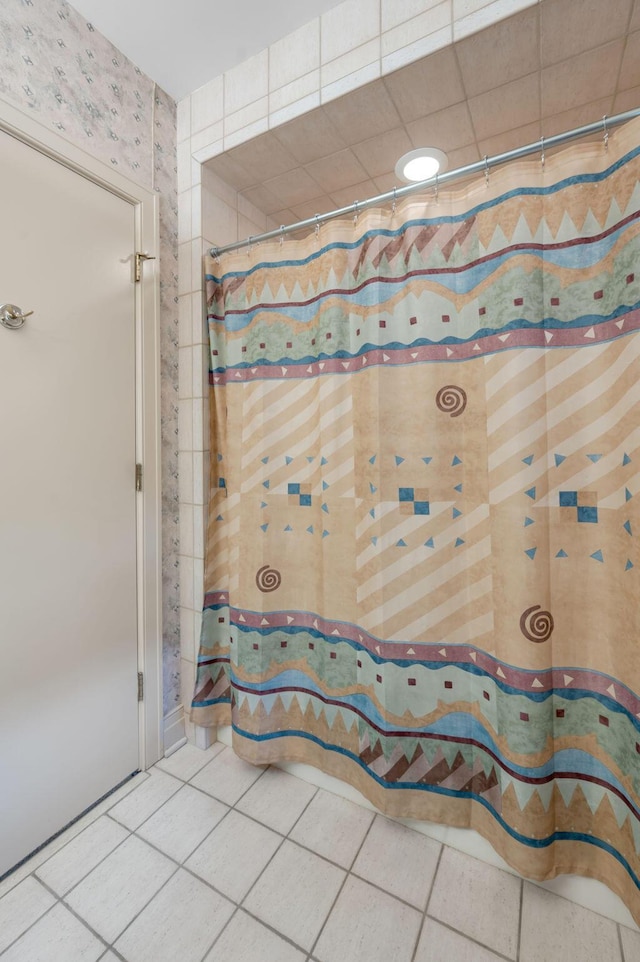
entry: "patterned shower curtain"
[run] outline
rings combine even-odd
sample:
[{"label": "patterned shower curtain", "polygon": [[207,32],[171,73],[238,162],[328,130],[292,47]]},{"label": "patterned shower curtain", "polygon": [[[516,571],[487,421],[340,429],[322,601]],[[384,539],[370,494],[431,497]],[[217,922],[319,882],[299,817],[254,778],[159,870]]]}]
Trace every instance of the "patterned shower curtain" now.
[{"label": "patterned shower curtain", "polygon": [[192,720],[201,725],[232,724],[234,750],[249,762],[303,761],[353,784],[383,812],[476,829],[522,874],[538,880],[572,872],[600,879],[621,896],[640,922],[640,554],[638,546],[640,479],[640,123],[621,128],[607,145],[577,143],[554,156],[515,163],[455,192],[425,193],[398,206],[327,224],[303,240],[278,241],[209,260],[206,267],[211,348],[211,470],[203,626]]}]

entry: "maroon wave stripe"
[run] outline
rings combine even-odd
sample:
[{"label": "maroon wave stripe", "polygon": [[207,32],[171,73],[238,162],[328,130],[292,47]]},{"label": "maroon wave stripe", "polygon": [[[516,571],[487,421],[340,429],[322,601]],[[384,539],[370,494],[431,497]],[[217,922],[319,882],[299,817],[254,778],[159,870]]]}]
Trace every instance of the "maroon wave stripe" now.
[{"label": "maroon wave stripe", "polygon": [[383,737],[413,738],[467,745],[479,749],[489,756],[503,771],[515,779],[526,784],[539,785],[547,784],[558,778],[590,782],[618,796],[636,818],[640,818],[640,813],[627,796],[616,787],[597,776],[575,772],[554,771],[552,774],[543,776],[524,776],[513,769],[496,753],[477,739],[459,736],[408,730],[397,730],[388,731],[375,724],[363,711],[354,706],[325,696],[315,691],[299,686],[288,686],[284,688],[276,688],[262,689],[258,692],[235,681],[231,685],[237,690],[262,698],[267,695],[274,695],[290,692],[299,692],[320,700],[325,704],[350,711],[359,716],[367,725]]},{"label": "maroon wave stripe", "polygon": [[223,656],[204,660],[199,660],[196,667],[201,667],[214,664],[230,664],[231,662],[230,657]]},{"label": "maroon wave stripe", "polygon": [[[446,640],[439,643],[384,642],[353,625],[331,622],[310,613],[300,612],[282,612],[268,613],[268,624],[263,626],[261,622],[267,615],[231,608],[230,625],[258,630],[268,627],[273,629],[297,627],[318,631],[328,641],[351,641],[373,656],[386,661],[441,662],[443,667],[473,664],[499,685],[503,683],[517,690],[524,696],[552,691],[579,690],[602,696],[624,708],[637,717],[640,712],[640,698],[618,680],[581,667],[559,667],[536,672],[519,669],[499,661],[487,653],[468,645],[448,646]],[[228,603],[228,593],[213,592],[206,595],[205,606]],[[565,684],[564,675],[571,675],[571,682]],[[531,686],[534,678],[540,683],[535,689]],[[616,693],[615,698],[608,689],[612,684]],[[447,650],[443,656],[440,650]],[[339,635],[332,635],[335,630]]]},{"label": "maroon wave stripe", "polygon": [[266,303],[257,304],[248,309],[234,309],[226,311],[224,315],[208,314],[208,318],[215,321],[222,321],[225,316],[241,315],[250,312],[266,309],[272,310],[308,306],[332,296],[352,296],[373,283],[399,284],[415,277],[423,277],[461,273],[519,251],[535,252],[559,250],[589,245],[598,242],[631,223],[640,217],[640,210],[629,215],[616,224],[596,236],[575,238],[571,240],[551,244],[529,243],[521,243],[512,245],[459,266],[418,269],[391,277],[376,275],[347,290],[341,288],[329,289],[307,300]]},{"label": "maroon wave stripe", "polygon": [[[250,382],[254,380],[285,379],[296,379],[306,375],[315,376],[340,373],[356,373],[369,367],[404,365],[431,361],[456,362],[498,353],[517,348],[585,347],[612,340],[640,329],[640,309],[635,309],[619,317],[605,322],[587,324],[579,328],[554,329],[547,332],[553,336],[547,343],[545,331],[537,328],[516,330],[480,336],[464,343],[434,344],[396,348],[387,347],[375,348],[349,358],[330,357],[322,361],[293,361],[284,363],[258,364],[244,368],[227,368],[220,374],[209,373],[209,385]],[[593,336],[586,340],[584,331],[593,328]],[[624,319],[624,330],[617,326]],[[476,344],[480,350],[473,350]]]}]

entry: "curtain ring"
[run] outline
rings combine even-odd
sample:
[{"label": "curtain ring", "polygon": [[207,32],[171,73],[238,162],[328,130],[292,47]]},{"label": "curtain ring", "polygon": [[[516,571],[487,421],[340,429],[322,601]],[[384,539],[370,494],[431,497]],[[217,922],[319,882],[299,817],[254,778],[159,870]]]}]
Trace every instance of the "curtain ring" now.
[{"label": "curtain ring", "polygon": [[250,256],[251,252],[252,241],[252,237],[250,234],[247,240],[247,256]]},{"label": "curtain ring", "polygon": [[354,203],[354,216],[353,221],[354,225],[357,224],[359,213],[359,202],[356,200]]},{"label": "curtain ring", "polygon": [[542,136],[540,141],[541,147],[541,165],[543,172],[545,168],[545,157],[544,140],[544,136]]},{"label": "curtain ring", "polygon": [[435,178],[435,203],[438,204],[439,185],[438,174],[436,171]]},{"label": "curtain ring", "polygon": [[489,174],[488,155],[484,155],[485,171],[484,169],[485,177],[485,184],[488,189],[489,185]]},{"label": "curtain ring", "polygon": [[280,233],[279,242],[281,248],[283,246],[284,238],[285,225],[281,223],[280,228]]},{"label": "curtain ring", "polygon": [[319,219],[319,214],[316,213],[315,216],[316,223],[315,224],[315,233],[316,239],[320,240],[319,239],[320,226]]},{"label": "curtain ring", "polygon": [[609,134],[607,123],[607,117],[605,114],[603,117],[604,141],[604,148],[606,152],[608,150]]},{"label": "curtain ring", "polygon": [[217,264],[220,265],[219,250],[216,246],[215,248],[212,248],[212,253]]},{"label": "curtain ring", "polygon": [[393,189],[393,193],[392,212],[392,216],[394,216],[396,212],[396,188],[394,185]]}]

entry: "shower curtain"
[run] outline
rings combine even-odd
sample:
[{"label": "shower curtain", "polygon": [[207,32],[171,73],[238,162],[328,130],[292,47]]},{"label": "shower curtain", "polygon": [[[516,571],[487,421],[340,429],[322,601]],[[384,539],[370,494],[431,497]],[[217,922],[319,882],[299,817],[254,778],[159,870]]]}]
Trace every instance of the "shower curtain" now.
[{"label": "shower curtain", "polygon": [[515,163],[454,191],[426,192],[399,205],[328,224],[304,239],[277,241],[209,259],[206,267],[211,355],[211,465],[203,626],[192,720],[199,725],[232,724],[234,751],[253,763],[293,760],[310,763],[356,787],[383,812],[476,829],[522,874],[538,880],[572,872],[600,879],[622,897],[640,923],[640,675],[638,505],[640,494],[640,124],[635,120],[605,143],[577,143],[552,156]]}]

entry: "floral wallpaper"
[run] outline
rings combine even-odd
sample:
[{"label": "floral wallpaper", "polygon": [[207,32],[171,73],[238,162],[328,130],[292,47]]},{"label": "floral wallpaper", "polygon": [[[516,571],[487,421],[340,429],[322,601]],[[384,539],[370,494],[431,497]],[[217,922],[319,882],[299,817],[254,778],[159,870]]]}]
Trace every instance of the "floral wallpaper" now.
[{"label": "floral wallpaper", "polygon": [[0,50],[2,54],[0,97],[31,113],[42,123],[142,185],[160,193],[161,402],[162,410],[163,600],[163,653],[164,711],[166,715],[180,703],[179,674],[180,656],[178,550],[178,343],[177,236],[176,104],[169,96],[63,0],[2,0],[0,7]]}]

